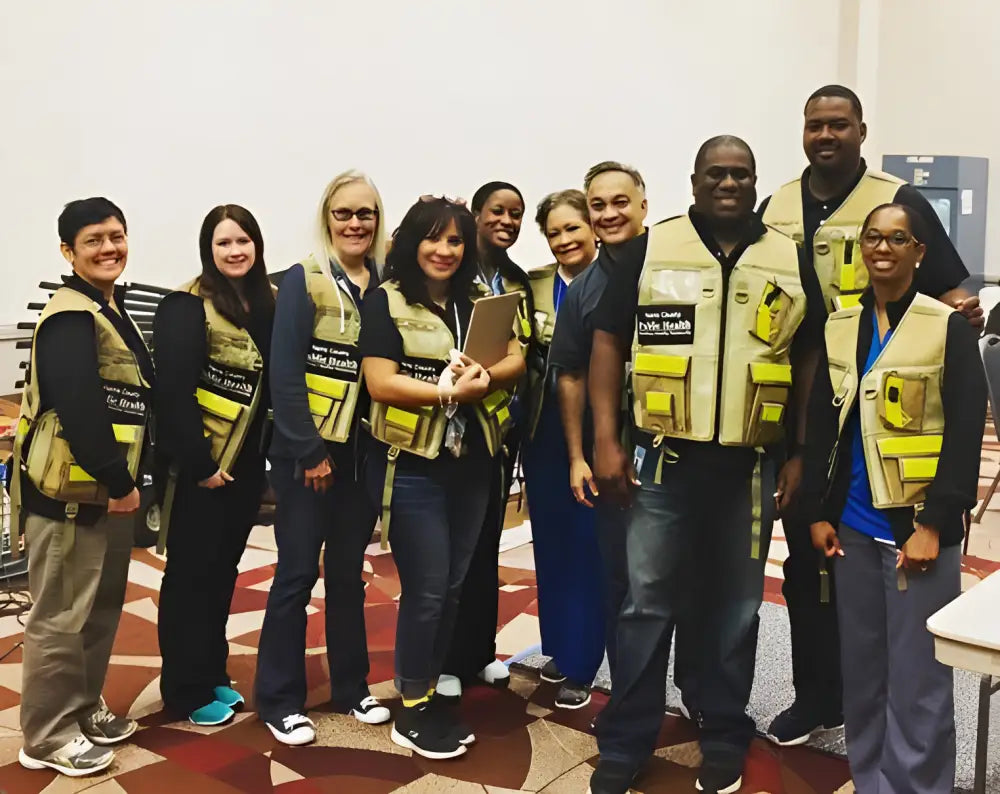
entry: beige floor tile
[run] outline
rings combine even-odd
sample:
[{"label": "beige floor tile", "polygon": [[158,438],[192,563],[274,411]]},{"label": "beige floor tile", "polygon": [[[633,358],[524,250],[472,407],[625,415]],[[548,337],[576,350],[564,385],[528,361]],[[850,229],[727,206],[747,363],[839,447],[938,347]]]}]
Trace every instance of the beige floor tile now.
[{"label": "beige floor tile", "polygon": [[258,715],[254,712],[243,711],[236,714],[234,719],[225,725],[215,726],[203,726],[195,725],[186,720],[169,723],[169,727],[178,730],[185,731],[202,735],[211,735],[248,719],[256,719]]},{"label": "beige floor tile", "polygon": [[21,693],[22,681],[22,663],[5,663],[0,666],[0,685],[15,692]]},{"label": "beige floor tile", "polygon": [[128,712],[128,717],[138,720],[150,714],[160,711],[163,707],[163,703],[159,687],[160,677],[156,675],[139,694],[133,702]]},{"label": "beige floor tile", "polygon": [[361,723],[350,715],[335,713],[314,718],[316,725],[316,744],[322,746],[347,748],[376,751],[391,754],[410,756],[413,753],[391,742],[389,724],[369,725]]},{"label": "beige floor tile", "polygon": [[496,645],[498,654],[505,655],[514,655],[526,648],[540,643],[540,630],[537,616],[520,613],[500,630],[497,636]]},{"label": "beige floor tile", "polygon": [[114,780],[107,780],[91,788],[85,790],[90,794],[128,794],[122,786]]},{"label": "beige floor tile", "polygon": [[142,561],[133,559],[129,564],[128,581],[148,588],[159,592],[163,575],[161,571]]},{"label": "beige floor tile", "polygon": [[140,617],[156,625],[158,618],[158,608],[151,598],[147,597],[136,601],[126,603],[123,608],[123,611]]},{"label": "beige floor tile", "polygon": [[276,787],[282,784],[304,779],[302,775],[279,763],[271,760],[270,773],[272,786]]},{"label": "beige floor tile", "polygon": [[263,620],[265,613],[264,609],[254,611],[232,614],[229,616],[226,628],[226,634],[228,639],[230,639],[259,630],[263,624]]},{"label": "beige floor tile", "polygon": [[20,727],[19,715],[20,707],[19,705],[0,711],[0,728],[6,728],[19,731]]},{"label": "beige floor tile", "polygon": [[464,781],[460,781],[434,774],[428,774],[409,784],[395,790],[394,794],[484,794],[485,789],[482,785]]},{"label": "beige floor tile", "polygon": [[485,785],[484,788],[487,794],[521,794],[525,791],[524,789],[516,790]]},{"label": "beige floor tile", "polygon": [[530,545],[522,545],[500,554],[499,557],[499,565],[505,567],[517,568],[527,570],[534,570],[535,566],[533,547]]},{"label": "beige floor tile", "polygon": [[159,656],[142,656],[120,655],[112,655],[110,659],[110,664],[116,664],[140,667],[161,668],[163,659]]},{"label": "beige floor tile", "polygon": [[[42,790],[42,794],[73,794],[80,791],[94,791],[97,785],[106,785],[113,782],[112,776],[116,776],[165,760],[163,757],[140,747],[126,743],[115,749],[115,760],[104,774],[79,778],[71,778],[59,775]],[[102,791],[115,792],[122,790],[119,785],[118,788],[107,788]]]},{"label": "beige floor tile", "polygon": [[244,551],[237,569],[241,573],[269,565],[274,565],[277,561],[277,555],[276,551],[263,550],[247,547]]},{"label": "beige floor tile", "polygon": [[526,714],[540,718],[544,718],[552,714],[553,710],[546,708],[534,703],[528,703],[526,709]]},{"label": "beige floor tile", "polygon": [[19,734],[0,737],[0,768],[17,761],[19,751],[22,745],[22,737]]},{"label": "beige floor tile", "polygon": [[589,782],[593,772],[593,767],[585,763],[580,763],[540,790],[540,794],[581,794],[588,790]]},{"label": "beige floor tile", "polygon": [[530,769],[521,788],[530,791],[538,791],[578,765],[598,752],[596,737],[555,723],[539,720],[527,726],[532,746],[532,757]]},{"label": "beige floor tile", "polygon": [[531,697],[540,685],[540,681],[537,675],[531,675],[512,668],[509,688],[511,691],[527,700]]},{"label": "beige floor tile", "polygon": [[254,548],[273,552],[277,553],[277,547],[275,539],[273,526],[264,526],[258,525],[253,528],[249,536],[247,545]]},{"label": "beige floor tile", "polygon": [[849,781],[840,788],[833,794],[855,794],[856,790],[854,785],[852,781]]},{"label": "beige floor tile", "polygon": [[658,757],[688,768],[699,768],[702,763],[702,755],[699,743],[696,741],[686,743],[657,749],[654,754]]}]

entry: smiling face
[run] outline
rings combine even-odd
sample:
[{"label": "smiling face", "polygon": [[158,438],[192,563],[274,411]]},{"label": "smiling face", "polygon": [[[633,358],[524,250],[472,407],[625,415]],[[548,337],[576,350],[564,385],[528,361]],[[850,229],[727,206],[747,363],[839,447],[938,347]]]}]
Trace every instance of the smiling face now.
[{"label": "smiling face", "polygon": [[227,218],[218,223],[213,233],[212,244],[213,259],[217,269],[226,277],[230,279],[239,279],[246,275],[256,261],[256,247],[249,235],[232,219]]},{"label": "smiling face", "polygon": [[803,149],[812,167],[820,171],[833,174],[854,172],[860,167],[861,146],[866,136],[866,126],[860,119],[850,101],[842,97],[824,97],[820,96],[806,105],[803,138]]},{"label": "smiling face", "polygon": [[717,223],[731,224],[745,220],[753,213],[756,202],[756,175],[750,153],[743,147],[727,143],[714,146],[707,151],[692,176],[692,187],[695,209]]},{"label": "smiling face", "polygon": [[568,268],[573,268],[590,263],[596,255],[597,239],[588,221],[582,218],[578,210],[568,204],[556,205],[549,213],[545,225],[545,233],[550,248],[558,263]]},{"label": "smiling face", "polygon": [[454,220],[450,220],[448,224],[437,233],[421,240],[417,248],[417,262],[421,270],[429,281],[447,281],[455,274],[461,265],[465,250],[465,243]]},{"label": "smiling face", "polygon": [[861,252],[871,283],[889,286],[907,285],[911,282],[915,271],[926,251],[925,245],[914,238],[908,217],[902,208],[891,206],[875,211],[861,235]]},{"label": "smiling face", "polygon": [[478,237],[485,245],[505,250],[509,248],[516,242],[521,228],[524,210],[523,202],[516,192],[508,189],[500,189],[490,195],[476,218]]},{"label": "smiling face", "polygon": [[380,221],[377,208],[377,200],[374,190],[363,181],[356,181],[344,185],[331,196],[327,210],[327,221],[330,237],[334,251],[340,260],[357,260],[365,257],[372,245]]},{"label": "smiling face", "polygon": [[592,180],[587,191],[587,198],[592,227],[600,240],[607,244],[619,244],[642,234],[647,211],[647,202],[641,190],[630,175],[622,171],[608,171],[599,174]]},{"label": "smiling face", "polygon": [[117,218],[109,217],[100,223],[85,226],[76,234],[72,247],[62,242],[61,252],[77,274],[86,281],[99,289],[104,290],[111,287],[124,270],[128,254],[128,243],[125,228]]}]

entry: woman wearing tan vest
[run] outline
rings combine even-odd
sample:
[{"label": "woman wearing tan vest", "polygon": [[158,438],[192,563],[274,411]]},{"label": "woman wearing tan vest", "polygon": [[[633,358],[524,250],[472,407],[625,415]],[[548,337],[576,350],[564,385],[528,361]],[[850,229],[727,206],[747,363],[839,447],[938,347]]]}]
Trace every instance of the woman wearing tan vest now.
[{"label": "woman wearing tan vest", "polygon": [[926,251],[922,220],[911,207],[886,203],[871,211],[861,228],[860,251],[871,282],[856,306],[831,314],[826,326],[827,367],[819,370],[810,399],[804,496],[814,546],[830,559],[836,574],[847,753],[858,794],[883,792],[950,793],[954,785],[956,747],[952,670],[935,661],[933,638],[924,625],[930,616],[960,593],[961,542],[964,536],[963,513],[976,503],[980,454],[985,419],[986,387],[975,332],[963,316],[945,304],[916,292],[914,278]]},{"label": "woman wearing tan vest", "polygon": [[229,649],[226,628],[239,562],[258,513],[266,474],[262,439],[269,402],[266,376],[275,297],[267,277],[261,231],[251,212],[236,204],[214,207],[204,219],[199,236],[201,274],[162,300],[154,320],[154,360],[161,375],[154,394],[157,423],[157,455],[169,475],[161,516],[161,548],[168,555],[160,594],[158,632],[163,665],[159,687],[168,712],[199,725],[218,725],[230,720],[245,700],[232,686],[226,668]]},{"label": "woman wearing tan vest", "polygon": [[384,248],[384,219],[381,200],[372,180],[356,170],[337,175],[325,188],[317,212],[313,255],[285,271],[278,296],[272,347],[271,387],[275,424],[268,456],[271,463],[270,479],[277,498],[275,525],[278,559],[259,643],[255,689],[256,708],[276,740],[293,746],[314,741],[316,729],[306,712],[306,610],[318,577],[321,548],[325,591],[325,622],[332,708],[369,725],[387,722],[391,714],[368,690],[369,663],[364,615],[365,585],[362,579],[363,557],[378,517],[364,487],[363,464],[367,446],[359,425],[367,410],[367,394],[361,381],[358,348],[362,306],[377,289]]},{"label": "woman wearing tan vest", "polygon": [[382,505],[382,532],[391,544],[402,588],[396,638],[396,685],[404,700],[391,734],[394,742],[430,759],[450,758],[462,754],[475,737],[434,693],[453,634],[459,597],[482,527],[504,433],[510,425],[508,390],[526,370],[517,339],[511,338],[508,355],[487,369],[464,356],[457,360],[451,351],[460,351],[467,336],[474,300],[487,292],[476,282],[476,230],[472,214],[463,206],[443,199],[419,200],[407,213],[396,233],[388,260],[387,281],[365,303],[360,345],[365,380],[372,398],[370,428],[380,450],[368,456],[368,484],[374,503]]}]

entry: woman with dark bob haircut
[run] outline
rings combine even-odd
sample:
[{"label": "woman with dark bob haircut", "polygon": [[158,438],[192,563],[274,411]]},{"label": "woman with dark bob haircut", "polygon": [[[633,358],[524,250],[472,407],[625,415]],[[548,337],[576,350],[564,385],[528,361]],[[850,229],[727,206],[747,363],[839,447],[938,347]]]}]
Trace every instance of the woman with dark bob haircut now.
[{"label": "woman with dark bob haircut", "polygon": [[492,475],[509,419],[507,391],[526,371],[518,341],[512,336],[506,357],[486,368],[460,353],[467,335],[473,303],[486,292],[477,282],[476,224],[468,208],[444,199],[424,198],[410,208],[397,230],[387,261],[387,281],[364,303],[360,347],[364,377],[372,400],[369,428],[381,451],[370,454],[367,466],[369,487],[382,512],[382,541],[390,540],[402,587],[396,639],[396,685],[404,701],[391,732],[392,741],[430,759],[450,758],[463,754],[475,737],[435,692],[453,630],[459,595],[484,521]]},{"label": "woman with dark bob haircut", "polygon": [[200,725],[217,725],[229,721],[245,700],[231,685],[226,668],[229,647],[225,632],[240,559],[259,509],[265,476],[263,436],[269,401],[266,376],[275,300],[265,267],[263,238],[254,216],[240,205],[222,205],[211,210],[203,221],[199,239],[202,273],[163,299],[155,315],[153,327],[156,369],[162,374],[154,390],[160,470],[169,470],[161,518],[159,550],[168,552],[159,605],[158,634],[163,663],[160,686],[164,704],[173,715]]}]

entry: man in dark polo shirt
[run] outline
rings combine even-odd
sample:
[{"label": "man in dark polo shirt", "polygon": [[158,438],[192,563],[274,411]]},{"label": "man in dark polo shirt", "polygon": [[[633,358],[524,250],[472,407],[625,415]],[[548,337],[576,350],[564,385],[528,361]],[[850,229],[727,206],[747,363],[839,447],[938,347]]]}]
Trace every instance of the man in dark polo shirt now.
[{"label": "man in dark polo shirt", "polygon": [[[814,91],[804,107],[803,147],[810,164],[799,178],[785,185],[759,206],[764,222],[794,237],[816,269],[824,295],[827,312],[856,300],[867,279],[855,240],[862,221],[879,204],[891,202],[909,206],[919,213],[927,230],[927,253],[914,279],[918,291],[955,307],[979,328],[984,320],[978,297],[970,296],[959,285],[969,275],[933,208],[916,188],[892,176],[870,169],[860,154],[867,131],[858,97],[848,88],[834,84]],[[808,525],[797,519],[792,495],[801,473],[801,457],[793,446],[780,504],[789,554],[784,566],[783,592],[788,606],[791,631],[795,703],[775,718],[768,729],[769,738],[784,746],[805,743],[814,733],[842,726],[840,653],[833,586],[826,602],[820,597],[820,564],[810,541]]]}]

